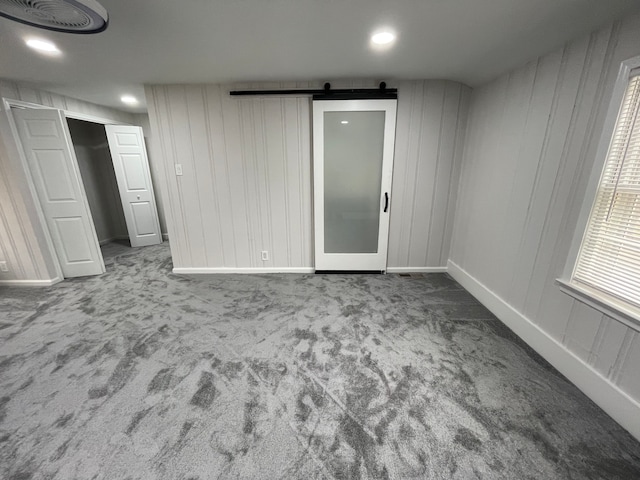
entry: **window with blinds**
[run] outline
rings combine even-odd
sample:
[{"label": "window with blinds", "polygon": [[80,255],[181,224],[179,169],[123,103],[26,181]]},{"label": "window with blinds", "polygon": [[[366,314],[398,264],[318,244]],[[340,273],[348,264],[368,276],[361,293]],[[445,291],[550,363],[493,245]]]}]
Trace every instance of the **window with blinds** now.
[{"label": "window with blinds", "polygon": [[573,274],[572,282],[590,287],[624,302],[636,308],[640,308],[640,118],[640,71],[636,70],[632,72],[618,116],[594,203]]}]

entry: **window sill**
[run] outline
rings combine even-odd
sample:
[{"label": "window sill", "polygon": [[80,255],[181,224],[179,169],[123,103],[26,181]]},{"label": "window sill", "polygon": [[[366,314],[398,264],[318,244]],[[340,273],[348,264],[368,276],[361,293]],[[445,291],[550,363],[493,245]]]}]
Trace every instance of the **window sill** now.
[{"label": "window sill", "polygon": [[617,300],[589,287],[575,284],[563,279],[557,279],[556,282],[562,292],[591,307],[616,320],[637,331],[640,331],[640,310],[622,303]]}]

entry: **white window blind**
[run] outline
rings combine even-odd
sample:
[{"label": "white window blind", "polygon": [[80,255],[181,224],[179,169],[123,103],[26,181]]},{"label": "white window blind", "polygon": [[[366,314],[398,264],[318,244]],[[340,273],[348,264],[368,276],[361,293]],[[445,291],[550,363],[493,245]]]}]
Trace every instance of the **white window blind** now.
[{"label": "white window blind", "polygon": [[640,309],[640,108],[640,71],[633,71],[618,116],[595,200],[573,275],[572,281],[590,287]]}]

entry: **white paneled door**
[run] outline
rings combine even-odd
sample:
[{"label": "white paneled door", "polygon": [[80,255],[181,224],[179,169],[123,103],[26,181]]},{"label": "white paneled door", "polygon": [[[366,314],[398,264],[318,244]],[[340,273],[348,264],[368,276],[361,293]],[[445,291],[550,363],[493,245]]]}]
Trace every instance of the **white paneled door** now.
[{"label": "white paneled door", "polygon": [[115,171],[131,245],[133,247],[147,246],[161,243],[162,239],[146,150],[142,128],[136,126],[120,125],[106,125],[105,127]]},{"label": "white paneled door", "polygon": [[64,277],[74,277],[100,274],[105,272],[103,260],[99,248],[98,240],[82,183],[66,122],[61,111],[53,109],[13,109],[13,114],[26,158],[34,184]]},{"label": "white paneled door", "polygon": [[397,100],[381,99],[377,100],[313,100],[314,205],[315,271],[385,271],[387,267],[387,254]]}]

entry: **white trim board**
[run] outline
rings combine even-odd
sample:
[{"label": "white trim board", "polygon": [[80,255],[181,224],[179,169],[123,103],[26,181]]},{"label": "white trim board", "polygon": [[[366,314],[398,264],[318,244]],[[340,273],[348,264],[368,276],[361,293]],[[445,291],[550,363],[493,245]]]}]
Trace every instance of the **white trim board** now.
[{"label": "white trim board", "polygon": [[88,114],[80,113],[68,110],[63,110],[65,117],[89,122],[98,124],[107,125],[130,125],[124,122],[104,118]]},{"label": "white trim board", "polygon": [[262,268],[246,267],[242,267],[238,268],[230,267],[193,268],[187,267],[176,267],[171,271],[175,274],[256,274],[279,273],[295,273],[299,274],[314,273],[315,269],[312,267],[266,267]]},{"label": "white trim board", "polygon": [[449,259],[448,264],[448,273],[470,293],[506,325],[565,376],[619,424],[631,433],[636,439],[640,440],[640,404],[597,372],[529,319],[516,310],[475,278]]},{"label": "white trim board", "polygon": [[636,331],[640,331],[640,318],[638,315],[638,310],[632,311],[631,306],[627,307],[626,305],[613,303],[609,298],[597,290],[589,288],[587,285],[578,285],[558,278],[555,283],[559,286],[559,289],[564,293],[600,312],[622,323],[626,326]]},{"label": "white trim board", "polygon": [[447,266],[444,267],[387,267],[386,272],[389,273],[447,273]]},{"label": "white trim board", "polygon": [[125,123],[117,120],[109,119],[89,114],[77,112],[70,110],[59,109],[59,108],[35,103],[18,100],[6,97],[2,98],[6,110],[8,110],[11,106],[23,108],[42,109],[56,109],[64,112],[65,117],[106,125],[112,124],[119,125],[129,125]]},{"label": "white trim board", "polygon": [[42,287],[51,286],[62,281],[62,278],[56,277],[57,278],[46,280],[0,280],[0,286],[5,286],[28,287]]},{"label": "white trim board", "polygon": [[[297,273],[301,274],[310,273],[315,273],[315,268],[311,267],[240,267],[236,268],[232,267],[206,267],[202,268],[190,267],[175,267],[172,272],[175,274],[254,274],[277,273]],[[447,273],[447,267],[388,267],[386,273]]]}]

